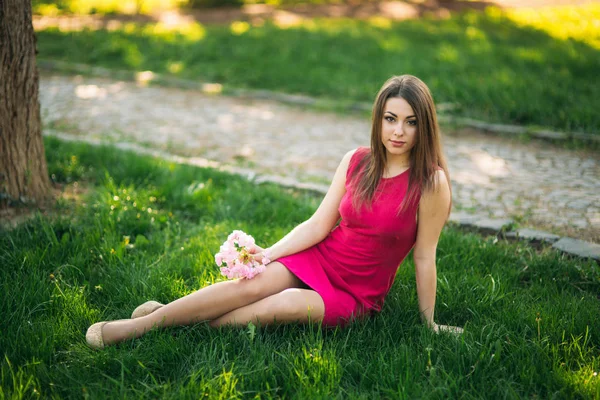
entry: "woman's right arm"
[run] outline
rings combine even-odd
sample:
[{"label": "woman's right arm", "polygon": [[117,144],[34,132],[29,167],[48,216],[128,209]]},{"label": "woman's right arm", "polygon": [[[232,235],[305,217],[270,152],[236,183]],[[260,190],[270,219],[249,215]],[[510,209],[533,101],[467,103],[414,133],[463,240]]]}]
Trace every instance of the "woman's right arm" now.
[{"label": "woman's right arm", "polygon": [[337,169],[329,189],[320,205],[313,215],[307,220],[297,226],[284,237],[266,251],[272,261],[282,257],[302,251],[322,241],[330,232],[333,229],[340,217],[338,209],[342,198],[346,191],[345,187],[346,175],[350,160],[356,150],[351,150],[344,156]]}]

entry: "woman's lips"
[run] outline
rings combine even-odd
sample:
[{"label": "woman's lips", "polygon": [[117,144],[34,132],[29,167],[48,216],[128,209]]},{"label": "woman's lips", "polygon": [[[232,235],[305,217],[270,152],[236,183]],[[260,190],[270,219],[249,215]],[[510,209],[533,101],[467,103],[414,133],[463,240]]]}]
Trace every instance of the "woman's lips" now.
[{"label": "woman's lips", "polygon": [[404,145],[406,143],[402,141],[396,141],[390,140],[390,141],[393,145],[395,147],[400,147]]}]

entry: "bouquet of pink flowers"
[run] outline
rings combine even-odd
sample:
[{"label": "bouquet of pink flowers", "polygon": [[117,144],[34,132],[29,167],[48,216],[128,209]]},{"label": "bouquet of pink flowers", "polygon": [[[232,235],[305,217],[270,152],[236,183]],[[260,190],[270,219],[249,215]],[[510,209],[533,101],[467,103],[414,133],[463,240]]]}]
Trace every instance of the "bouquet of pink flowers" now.
[{"label": "bouquet of pink flowers", "polygon": [[221,247],[219,252],[215,256],[215,262],[220,268],[221,274],[230,279],[241,278],[251,279],[258,274],[264,272],[267,264],[271,262],[266,254],[264,255],[261,263],[257,262],[252,256],[251,250],[255,247],[255,242],[253,237],[239,230],[234,230],[228,237]]}]

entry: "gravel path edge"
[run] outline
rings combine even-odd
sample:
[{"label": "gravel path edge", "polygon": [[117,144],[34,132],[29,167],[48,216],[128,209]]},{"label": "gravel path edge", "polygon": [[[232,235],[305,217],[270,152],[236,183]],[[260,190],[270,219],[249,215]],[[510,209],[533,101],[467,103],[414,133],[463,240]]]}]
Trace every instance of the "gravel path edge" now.
[{"label": "gravel path edge", "polygon": [[[495,235],[498,239],[524,241],[535,247],[547,245],[568,255],[584,259],[592,259],[600,264],[600,245],[594,243],[567,237],[562,237],[546,232],[525,228],[513,229],[514,221],[510,219],[496,219],[480,214],[472,214],[459,211],[453,211],[448,222],[468,231],[475,232],[485,235]],[[50,129],[45,129],[43,133],[45,136],[54,137],[64,141],[81,142],[96,146],[110,146],[123,150],[131,151],[137,154],[153,156],[177,163],[215,169],[240,176],[256,184],[271,183],[284,187],[311,192],[322,195],[326,194],[329,186],[315,183],[302,183],[290,177],[262,174],[258,174],[251,169],[237,167],[198,157],[186,157],[174,155],[166,152],[145,147],[134,143],[124,142],[107,143],[96,139],[79,137]]]}]

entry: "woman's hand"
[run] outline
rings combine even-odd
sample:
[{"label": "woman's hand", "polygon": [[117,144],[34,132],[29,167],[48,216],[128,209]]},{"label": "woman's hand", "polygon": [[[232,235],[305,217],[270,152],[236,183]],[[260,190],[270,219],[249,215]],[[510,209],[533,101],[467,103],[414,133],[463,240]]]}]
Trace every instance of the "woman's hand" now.
[{"label": "woman's hand", "polygon": [[458,336],[464,332],[463,328],[455,326],[441,325],[434,323],[432,327],[432,328],[436,334],[442,331],[452,333]]},{"label": "woman's hand", "polygon": [[255,244],[250,250],[249,248],[249,252],[257,262],[262,263],[262,261],[266,254],[266,249],[263,248]]},{"label": "woman's hand", "polygon": [[250,255],[251,254],[257,254],[263,252],[264,252],[265,249],[255,244],[249,250]]}]

